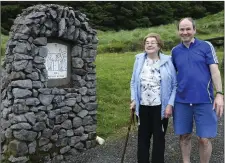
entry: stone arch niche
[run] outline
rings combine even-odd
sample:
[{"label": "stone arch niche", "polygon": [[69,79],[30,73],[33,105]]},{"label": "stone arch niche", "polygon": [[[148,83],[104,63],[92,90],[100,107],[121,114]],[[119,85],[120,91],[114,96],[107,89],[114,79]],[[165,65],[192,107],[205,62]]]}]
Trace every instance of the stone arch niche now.
[{"label": "stone arch niche", "polygon": [[75,154],[96,146],[96,111],[97,107],[96,96],[96,72],[94,63],[97,53],[97,45],[98,41],[95,30],[90,27],[87,16],[72,8],[53,4],[47,5],[38,5],[27,8],[15,19],[14,24],[11,28],[9,40],[7,44],[5,61],[3,65],[4,71],[4,76],[2,77],[1,98],[1,152],[2,162],[12,162],[23,163],[27,162],[60,163],[66,162],[66,157]]}]

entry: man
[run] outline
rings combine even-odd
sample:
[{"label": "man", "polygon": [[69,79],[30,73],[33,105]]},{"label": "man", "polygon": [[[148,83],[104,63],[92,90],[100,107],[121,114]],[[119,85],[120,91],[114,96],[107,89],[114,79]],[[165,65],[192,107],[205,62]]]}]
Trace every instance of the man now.
[{"label": "man", "polygon": [[[177,74],[177,81],[178,85],[176,95],[173,113],[174,119],[174,126],[175,134],[180,135],[180,146],[182,154],[183,163],[190,163],[191,141],[191,136],[193,125],[193,121],[195,121],[196,129],[196,133],[198,137],[200,158],[200,163],[209,163],[210,157],[211,157],[212,147],[210,139],[216,136],[217,132],[217,117],[221,117],[223,113],[223,107],[224,105],[222,88],[220,72],[218,68],[218,60],[214,48],[210,42],[200,40],[194,37],[196,33],[196,25],[192,18],[182,18],[178,24],[178,33],[182,42],[172,49],[172,58]],[[213,83],[216,91],[215,99],[214,97],[213,87]]]}]

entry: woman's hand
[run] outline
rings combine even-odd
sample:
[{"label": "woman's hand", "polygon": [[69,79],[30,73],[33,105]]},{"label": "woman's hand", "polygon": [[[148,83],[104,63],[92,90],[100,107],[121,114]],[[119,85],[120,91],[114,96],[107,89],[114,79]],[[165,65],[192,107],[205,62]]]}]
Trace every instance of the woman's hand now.
[{"label": "woman's hand", "polygon": [[136,104],[134,100],[133,100],[130,105],[130,110],[135,110],[135,108]]},{"label": "woman's hand", "polygon": [[172,114],[172,105],[170,105],[168,104],[165,110],[165,118],[169,118]]}]

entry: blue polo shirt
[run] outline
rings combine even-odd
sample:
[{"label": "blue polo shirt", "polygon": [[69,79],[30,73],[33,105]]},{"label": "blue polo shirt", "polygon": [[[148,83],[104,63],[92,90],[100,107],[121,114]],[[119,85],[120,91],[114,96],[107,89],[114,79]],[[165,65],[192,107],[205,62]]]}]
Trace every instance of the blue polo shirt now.
[{"label": "blue polo shirt", "polygon": [[214,99],[213,92],[213,84],[210,71],[209,64],[218,64],[218,60],[214,48],[210,42],[199,40],[195,38],[194,42],[190,44],[190,47],[188,48],[182,43],[178,44],[177,46],[172,49],[172,60],[174,65],[177,72],[177,83],[178,83],[176,96],[175,101],[182,103],[212,103]]}]

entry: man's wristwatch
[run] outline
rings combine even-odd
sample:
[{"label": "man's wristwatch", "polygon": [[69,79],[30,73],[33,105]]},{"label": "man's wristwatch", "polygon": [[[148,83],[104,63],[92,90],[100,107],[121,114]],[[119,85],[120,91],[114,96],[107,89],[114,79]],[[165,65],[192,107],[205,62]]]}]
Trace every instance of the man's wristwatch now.
[{"label": "man's wristwatch", "polygon": [[225,94],[221,91],[217,91],[216,94],[219,94],[223,95]]}]

